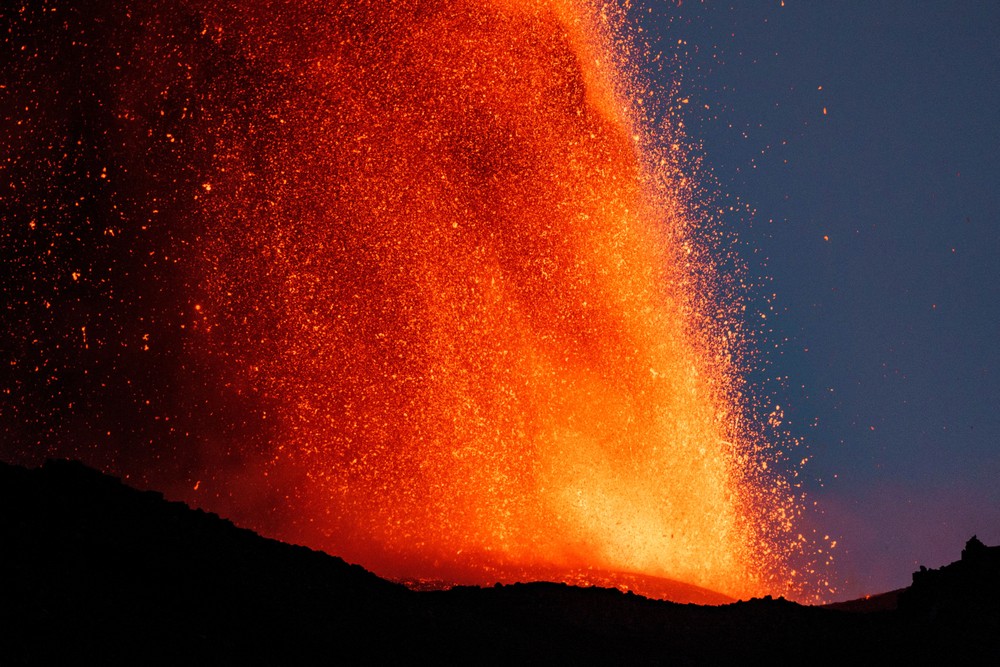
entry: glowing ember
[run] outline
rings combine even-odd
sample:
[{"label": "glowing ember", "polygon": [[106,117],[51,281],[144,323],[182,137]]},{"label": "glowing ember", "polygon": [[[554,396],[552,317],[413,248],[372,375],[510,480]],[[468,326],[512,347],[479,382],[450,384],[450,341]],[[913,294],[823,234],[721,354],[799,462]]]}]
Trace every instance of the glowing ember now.
[{"label": "glowing ember", "polygon": [[[388,576],[483,583],[530,577],[596,580],[615,585],[614,572],[678,580],[733,596],[790,590],[783,559],[799,539],[789,537],[797,510],[787,483],[762,475],[757,436],[744,425],[732,360],[739,344],[718,317],[712,270],[692,235],[678,153],[654,151],[613,37],[619,19],[572,1],[422,2],[275,2],[182,4],[184,23],[152,11],[133,57],[146,66],[127,68],[118,85],[115,117],[126,148],[141,148],[153,166],[125,164],[107,180],[146,177],[171,194],[145,203],[148,224],[167,242],[153,244],[149,262],[177,262],[184,291],[181,375],[200,373],[208,380],[177,412],[186,424],[216,420],[199,445],[200,463],[178,494],[271,534],[317,546]],[[141,317],[130,333],[149,352],[150,336]],[[101,331],[80,327],[77,334],[92,342]]]}]

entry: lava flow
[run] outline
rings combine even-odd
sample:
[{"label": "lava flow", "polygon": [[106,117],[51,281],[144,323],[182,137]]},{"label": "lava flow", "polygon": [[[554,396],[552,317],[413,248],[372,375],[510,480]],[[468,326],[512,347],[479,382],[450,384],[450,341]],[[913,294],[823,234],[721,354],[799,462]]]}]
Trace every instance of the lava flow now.
[{"label": "lava flow", "polygon": [[[142,207],[152,257],[175,276],[185,323],[173,329],[181,355],[169,375],[177,394],[169,437],[199,439],[183,497],[269,534],[315,546],[390,577],[476,583],[532,577],[578,581],[587,571],[671,579],[736,597],[789,590],[794,583],[784,560],[801,539],[792,537],[798,502],[787,481],[763,473],[760,438],[748,424],[736,374],[737,337],[713,313],[723,311],[678,171],[678,148],[660,147],[635,100],[645,94],[628,72],[618,14],[575,0],[257,2],[162,2],[113,16],[141,25],[134,33],[108,96],[123,149],[107,150],[123,166],[110,177],[156,193],[139,206],[137,197],[110,199],[121,218]],[[141,242],[128,250],[147,263]],[[86,345],[100,345],[92,324]],[[128,275],[147,270],[133,260]]]}]

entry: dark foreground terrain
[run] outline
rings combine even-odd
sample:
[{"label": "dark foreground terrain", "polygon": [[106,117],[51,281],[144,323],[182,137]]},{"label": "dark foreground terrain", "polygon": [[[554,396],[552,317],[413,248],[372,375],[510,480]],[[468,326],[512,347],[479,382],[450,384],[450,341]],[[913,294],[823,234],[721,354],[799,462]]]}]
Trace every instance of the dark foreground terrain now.
[{"label": "dark foreground terrain", "polygon": [[1000,664],[1000,552],[971,539],[956,564],[915,573],[913,586],[872,605],[859,602],[820,609],[771,598],[711,607],[655,601],[609,589],[586,589],[543,583],[416,593],[323,553],[259,537],[216,516],[164,500],[159,493],[138,491],[78,463],[53,461],[35,470],[0,464],[0,664],[320,664],[434,661],[464,662],[725,664],[735,660],[763,663],[924,664]]}]

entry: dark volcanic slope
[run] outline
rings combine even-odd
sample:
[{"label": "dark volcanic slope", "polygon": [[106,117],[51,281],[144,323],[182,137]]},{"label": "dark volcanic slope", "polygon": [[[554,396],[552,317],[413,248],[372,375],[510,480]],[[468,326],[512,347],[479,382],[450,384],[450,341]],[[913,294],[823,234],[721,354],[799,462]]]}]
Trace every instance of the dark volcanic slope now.
[{"label": "dark volcanic slope", "polygon": [[[165,501],[159,493],[130,490],[117,480],[71,462],[49,462],[44,468],[32,471],[3,465],[0,489],[3,590],[2,626],[5,634],[2,654],[29,662],[47,662],[46,658],[90,654],[141,664],[151,659],[178,664],[187,657],[281,659],[286,648],[300,646],[311,652],[339,651],[345,638],[371,652],[372,659],[391,657],[408,636],[402,618],[410,613],[410,591],[325,554],[264,539],[210,514]],[[387,626],[395,627],[400,641],[387,644],[378,640]]]},{"label": "dark volcanic slope", "polygon": [[968,662],[1000,659],[1000,609],[996,601],[997,550],[966,547],[971,556],[941,570],[918,573],[914,587],[900,597],[901,611],[862,614],[802,606],[782,600],[757,600],[714,608],[654,601],[608,589],[583,589],[549,583],[417,593],[380,579],[335,557],[262,538],[215,516],[166,501],[157,493],[133,491],[116,480],[72,462],[51,462],[36,471],[0,464],[0,653],[5,664],[43,664],[92,661],[141,664],[406,662],[422,658],[469,662],[660,662],[709,665],[740,658],[771,662]]}]

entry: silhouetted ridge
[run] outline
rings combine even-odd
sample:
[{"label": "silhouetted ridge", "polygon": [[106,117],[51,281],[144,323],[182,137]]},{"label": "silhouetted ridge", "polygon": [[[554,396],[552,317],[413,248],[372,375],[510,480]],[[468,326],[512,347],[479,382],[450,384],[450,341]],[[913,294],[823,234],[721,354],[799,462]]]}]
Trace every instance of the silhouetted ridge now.
[{"label": "silhouetted ridge", "polygon": [[416,593],[326,554],[265,539],[214,515],[164,500],[160,493],[138,491],[75,462],[52,461],[35,470],[0,464],[0,664],[276,664],[437,662],[488,663],[648,663],[725,664],[738,660],[754,663],[939,664],[996,664],[1000,658],[1000,611],[997,580],[1000,566],[999,550],[970,539],[959,562],[914,574],[914,585],[899,594],[900,611],[845,604],[836,609],[809,607],[770,597],[720,606],[679,605],[606,589],[539,583]]},{"label": "silhouetted ridge", "polygon": [[400,657],[399,644],[379,641],[387,623],[406,633],[398,616],[408,613],[410,591],[326,554],[262,538],[215,515],[164,500],[161,493],[136,491],[109,477],[73,461],[50,461],[35,471],[0,464],[0,535],[3,581],[2,628],[18,640],[4,658],[42,664],[66,655],[93,655],[116,661],[178,663],[195,655],[206,661],[236,662],[245,659],[279,664],[290,649],[340,652],[344,642],[365,646],[374,659]]}]

